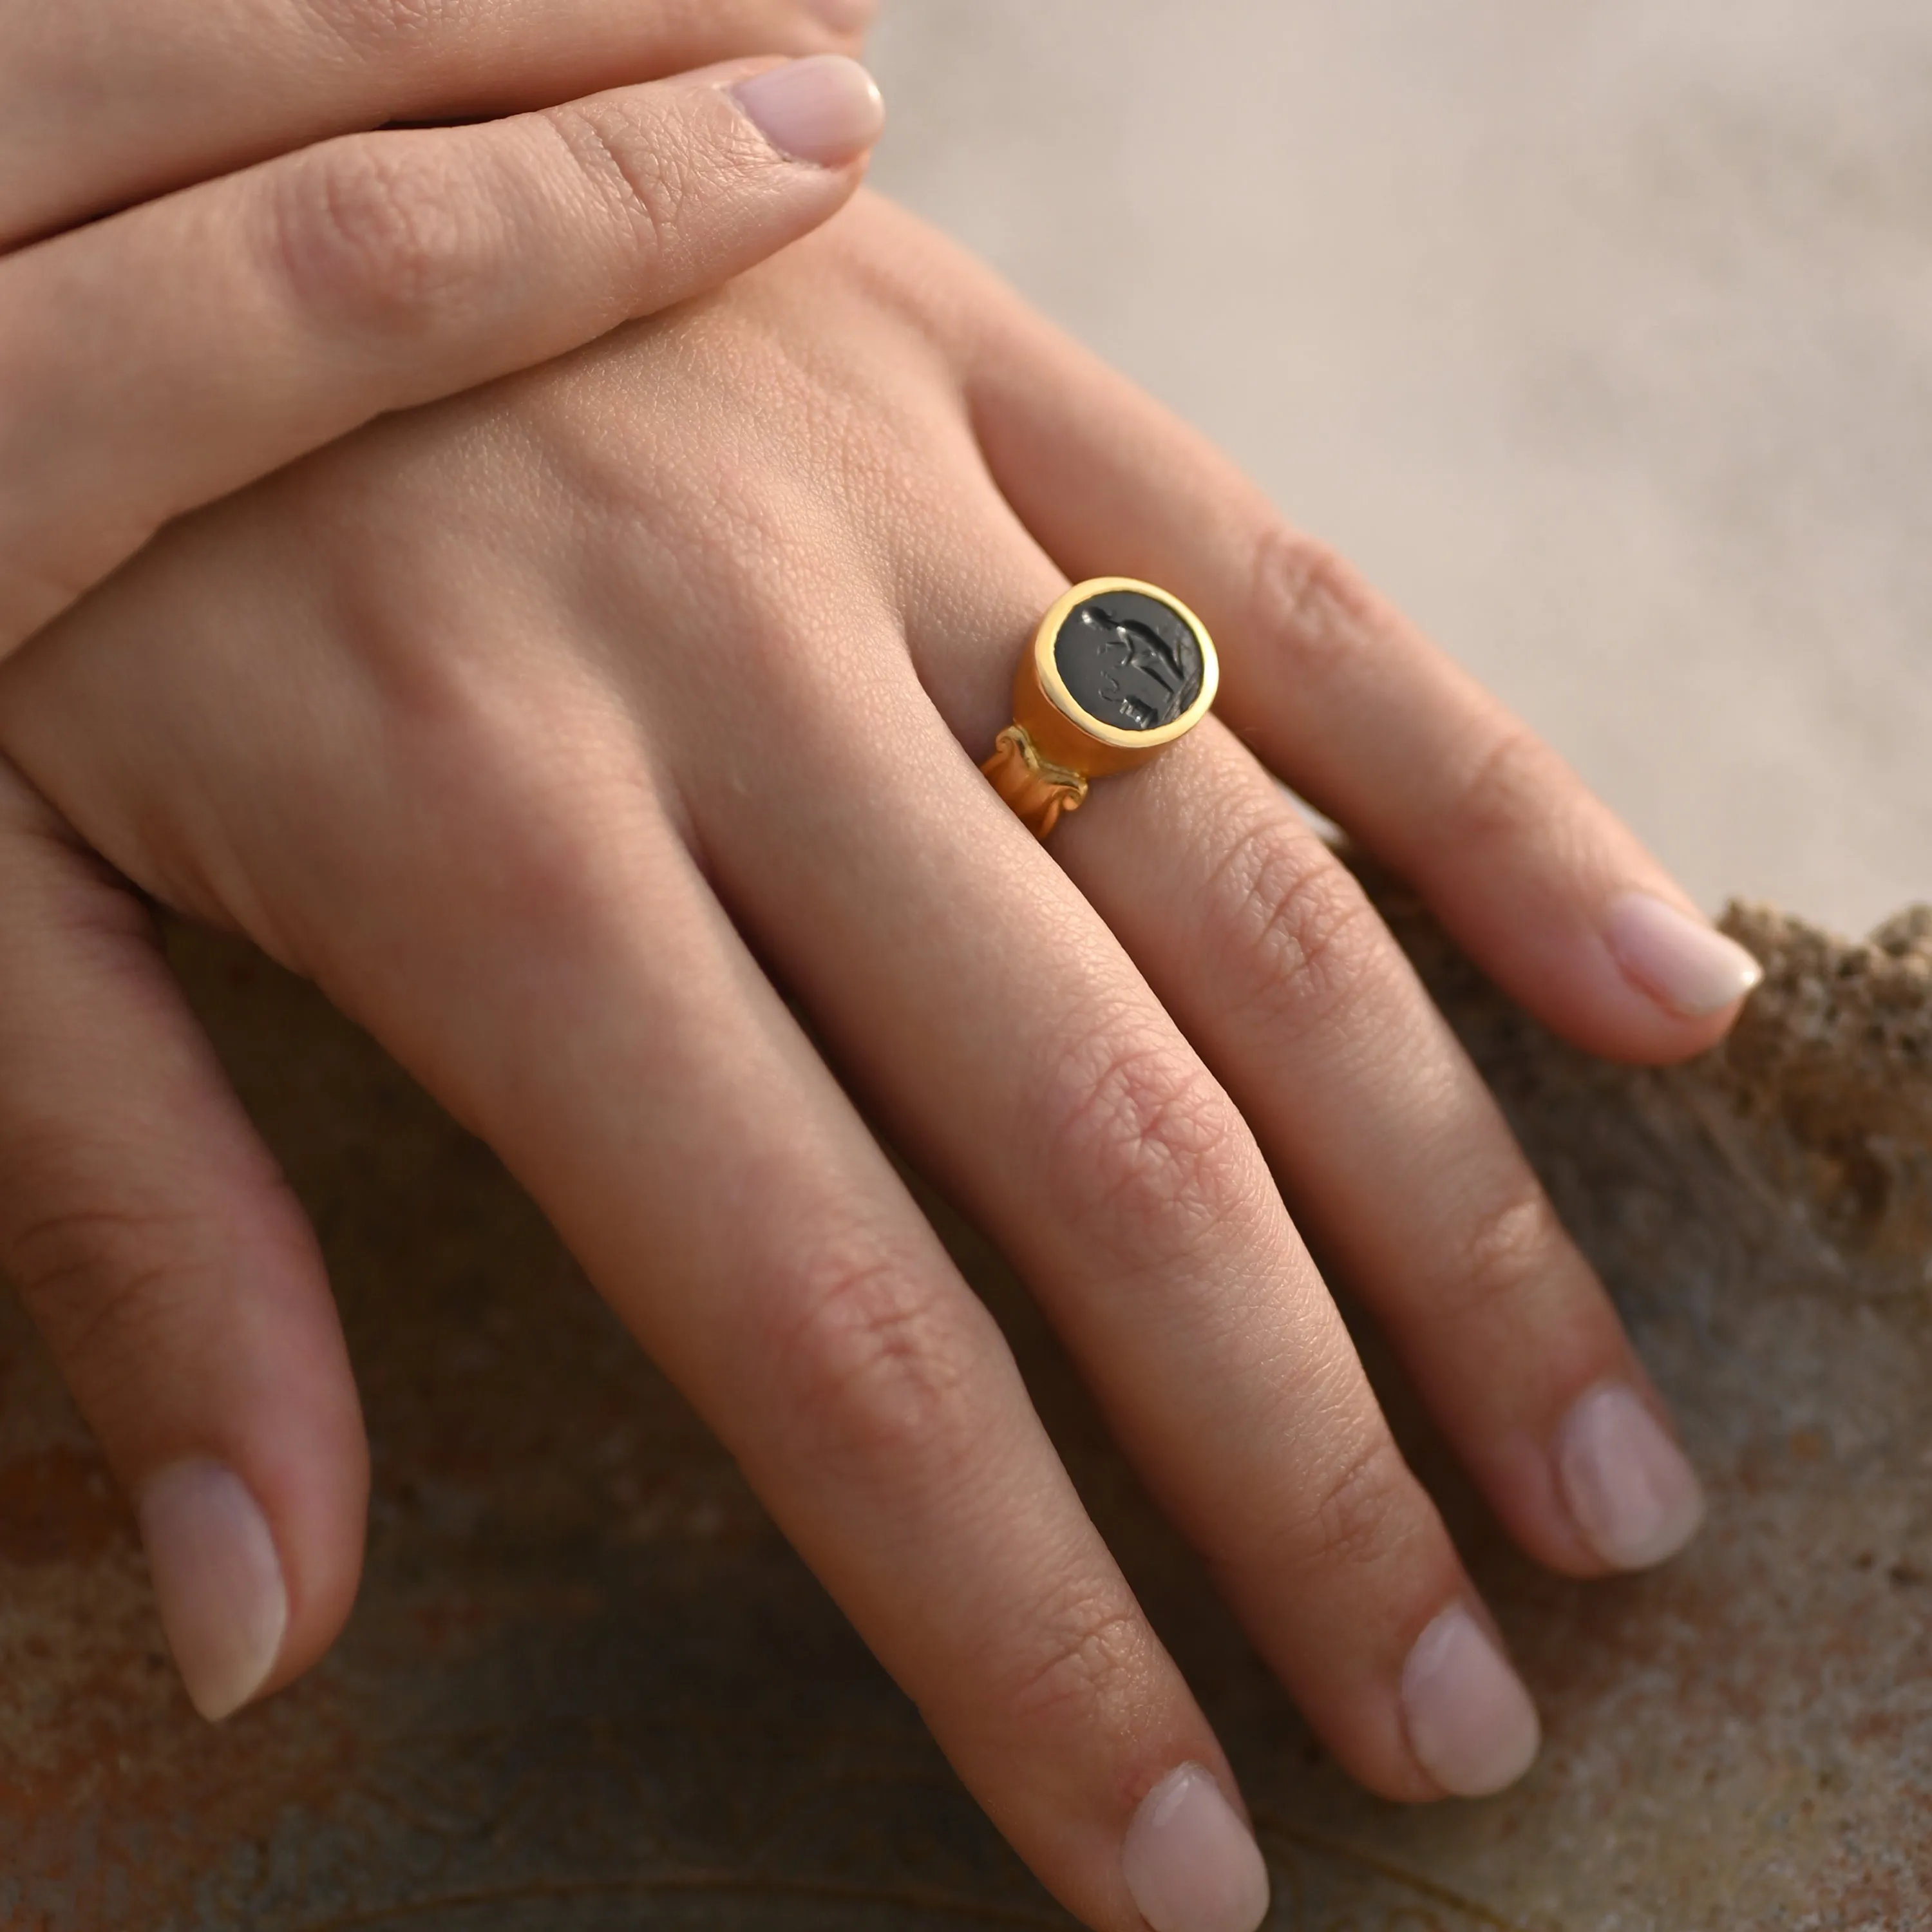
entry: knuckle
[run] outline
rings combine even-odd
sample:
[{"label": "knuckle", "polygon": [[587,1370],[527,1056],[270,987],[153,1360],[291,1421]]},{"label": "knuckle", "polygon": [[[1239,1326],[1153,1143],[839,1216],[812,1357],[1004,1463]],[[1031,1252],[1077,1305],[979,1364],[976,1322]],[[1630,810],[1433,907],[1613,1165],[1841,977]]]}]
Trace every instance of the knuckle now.
[{"label": "knuckle", "polygon": [[1330,1021],[1370,986],[1379,986],[1386,946],[1378,916],[1358,883],[1313,839],[1285,826],[1271,803],[1268,811],[1250,810],[1222,832],[1220,856],[1208,883],[1211,899],[1228,909],[1232,939],[1227,956],[1245,962],[1253,1002],[1265,1008],[1271,1022],[1290,1021],[1298,1030]]},{"label": "knuckle", "polygon": [[280,274],[302,308],[372,334],[412,332],[440,314],[458,314],[472,304],[490,268],[495,250],[482,207],[464,177],[430,156],[438,151],[407,136],[351,137],[318,147],[275,173],[280,188],[273,209],[272,243]]},{"label": "knuckle", "polygon": [[788,1276],[776,1285],[778,1360],[813,1442],[842,1466],[912,1475],[958,1462],[960,1448],[971,1429],[969,1361],[977,1351],[965,1346],[944,1286],[892,1253],[862,1243],[802,1244]]},{"label": "knuckle", "polygon": [[1321,686],[1333,682],[1370,643],[1384,613],[1379,601],[1352,566],[1330,547],[1282,524],[1272,526],[1258,546],[1253,573],[1250,634],[1287,662],[1284,671],[1304,685]]},{"label": "knuckle", "polygon": [[817,3],[817,0],[787,0],[784,12],[788,23],[796,29],[802,28],[808,38],[807,44],[822,44],[828,29],[836,41],[856,45],[875,25],[882,0],[846,0],[829,7]]},{"label": "knuckle", "polygon": [[1010,1708],[1018,1718],[1086,1736],[1118,1727],[1108,1721],[1132,1706],[1145,1667],[1148,1647],[1146,1628],[1136,1608],[1121,1602],[1118,1593],[1087,1581],[1058,1593],[1034,1620],[1038,1645],[1030,1649],[1006,1698]]},{"label": "knuckle", "polygon": [[1292,1565],[1304,1575],[1360,1573],[1384,1567],[1406,1549],[1414,1530],[1414,1515],[1411,1506],[1412,1481],[1394,1441],[1384,1431],[1378,1431],[1352,1449],[1327,1482],[1292,1540]]},{"label": "knuckle", "polygon": [[1453,1250],[1453,1264],[1434,1298],[1434,1307],[1442,1320],[1458,1324],[1508,1325],[1528,1300],[1559,1277],[1558,1257],[1568,1242],[1549,1198],[1532,1180],[1526,1180],[1480,1210]]},{"label": "knuckle", "polygon": [[1548,823],[1562,767],[1554,753],[1522,722],[1504,715],[1494,722],[1436,818],[1434,836],[1436,843],[1465,848],[1520,837],[1527,828]]},{"label": "knuckle", "polygon": [[304,8],[314,26],[342,48],[365,58],[393,57],[452,24],[449,17],[455,10],[449,0],[304,0]]},{"label": "knuckle", "polygon": [[544,117],[566,149],[572,164],[627,220],[640,264],[659,263],[671,255],[685,210],[696,189],[694,164],[660,123],[649,126],[620,100],[573,103],[550,110]]},{"label": "knuckle", "polygon": [[178,1258],[184,1228],[166,1213],[101,1207],[43,1210],[7,1231],[7,1268],[26,1305],[58,1358],[69,1364],[110,1357],[136,1360],[149,1352],[149,1343],[175,1303],[169,1287],[180,1271]]},{"label": "knuckle", "polygon": [[1062,1050],[1050,1068],[1041,1114],[1057,1196],[1068,1200],[1082,1222],[1106,1232],[1114,1246],[1137,1268],[1157,1267],[1186,1258],[1252,1203],[1258,1186],[1252,1146],[1230,1100],[1192,1057],[1168,1041],[1150,1038],[1130,1023],[1086,1031]]}]

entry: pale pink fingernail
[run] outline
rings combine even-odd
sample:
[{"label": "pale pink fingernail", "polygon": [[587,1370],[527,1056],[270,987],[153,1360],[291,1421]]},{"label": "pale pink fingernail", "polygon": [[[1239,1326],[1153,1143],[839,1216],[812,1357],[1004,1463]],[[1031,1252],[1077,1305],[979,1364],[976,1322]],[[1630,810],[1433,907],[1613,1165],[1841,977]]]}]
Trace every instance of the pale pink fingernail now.
[{"label": "pale pink fingernail", "polygon": [[1701,1486],[1687,1459],[1635,1390],[1621,1385],[1598,1388],[1581,1399],[1566,1420],[1558,1441],[1558,1463],[1563,1494],[1584,1538],[1601,1560],[1622,1570],[1647,1569],[1676,1554],[1693,1538],[1702,1521],[1705,1506]]},{"label": "pale pink fingernail", "polygon": [[1270,1893],[1267,1870],[1256,1842],[1208,1769],[1190,1763],[1172,1772],[1142,1800],[1126,1834],[1122,1855],[1124,1874],[1134,1903],[1154,1932],[1254,1932],[1268,1912]]},{"label": "pale pink fingernail", "polygon": [[1607,934],[1612,952],[1624,973],[1645,992],[1678,1017],[1700,1018],[1725,1009],[1753,992],[1763,980],[1763,969],[1750,952],[1702,920],[1648,894],[1630,894],[1617,901],[1610,909]]},{"label": "pale pink fingernail", "polygon": [[212,1460],[194,1460],[174,1465],[151,1480],[140,1492],[139,1516],[164,1628],[190,1697],[204,1718],[218,1722],[249,1702],[266,1681],[278,1660],[288,1619],[287,1594],[274,1540],[266,1519],[246,1486],[232,1471]]},{"label": "pale pink fingernail", "polygon": [[807,5],[836,32],[854,34],[863,32],[873,23],[878,10],[878,0],[806,0]]},{"label": "pale pink fingernail", "polygon": [[823,55],[796,60],[741,82],[730,90],[742,109],[775,148],[788,158],[828,167],[840,166],[858,158],[875,144],[884,128],[884,106],[878,88],[865,67],[842,55]]},{"label": "pale pink fingernail", "polygon": [[1472,1798],[1494,1794],[1515,1782],[1529,1769],[1540,1747],[1540,1724],[1534,1704],[1518,1676],[1474,1615],[1460,1604],[1444,1611],[1427,1628],[1414,1646],[1404,1670],[1400,1694],[1408,1740],[1417,1760],[1446,1792]]}]

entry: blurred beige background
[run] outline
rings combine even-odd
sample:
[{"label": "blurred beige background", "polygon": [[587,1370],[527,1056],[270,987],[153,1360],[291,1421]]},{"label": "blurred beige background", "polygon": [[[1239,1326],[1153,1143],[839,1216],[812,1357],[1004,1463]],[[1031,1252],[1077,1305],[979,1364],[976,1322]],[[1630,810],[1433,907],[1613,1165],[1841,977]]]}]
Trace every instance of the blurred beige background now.
[{"label": "blurred beige background", "polygon": [[1336,541],[1559,746],[1709,904],[1742,892],[1858,932],[1932,886],[1932,7],[1924,0],[888,0],[874,56],[896,119],[875,178],[986,254],[1034,298],[1229,448],[1294,518]]}]

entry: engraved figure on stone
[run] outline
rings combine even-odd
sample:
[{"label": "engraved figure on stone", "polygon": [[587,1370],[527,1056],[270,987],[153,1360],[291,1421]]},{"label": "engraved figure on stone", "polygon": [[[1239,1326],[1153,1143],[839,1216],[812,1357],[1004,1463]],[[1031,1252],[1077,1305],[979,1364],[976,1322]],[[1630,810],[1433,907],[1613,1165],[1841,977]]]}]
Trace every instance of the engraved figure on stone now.
[{"label": "engraved figure on stone", "polygon": [[[1199,648],[1179,619],[1144,598],[1134,601],[1148,606],[1146,616],[1106,600],[1089,603],[1077,614],[1076,637],[1063,637],[1059,651],[1062,673],[1074,694],[1095,716],[1137,731],[1153,730],[1173,722],[1185,712],[1200,690],[1202,662]],[[1156,612],[1168,621],[1156,623]]]}]

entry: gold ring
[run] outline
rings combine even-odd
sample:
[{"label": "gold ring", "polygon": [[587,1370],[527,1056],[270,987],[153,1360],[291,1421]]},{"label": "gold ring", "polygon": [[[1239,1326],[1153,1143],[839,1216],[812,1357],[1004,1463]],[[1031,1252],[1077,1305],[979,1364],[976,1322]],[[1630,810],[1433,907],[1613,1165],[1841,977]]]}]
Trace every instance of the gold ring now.
[{"label": "gold ring", "polygon": [[1045,616],[1015,676],[1012,722],[981,769],[1005,800],[1040,839],[1046,838],[1062,816],[1084,802],[1090,779],[1138,766],[1193,729],[1211,710],[1219,686],[1218,656],[1204,626],[1180,600],[1152,585],[1129,578],[1100,578],[1072,587]]}]

